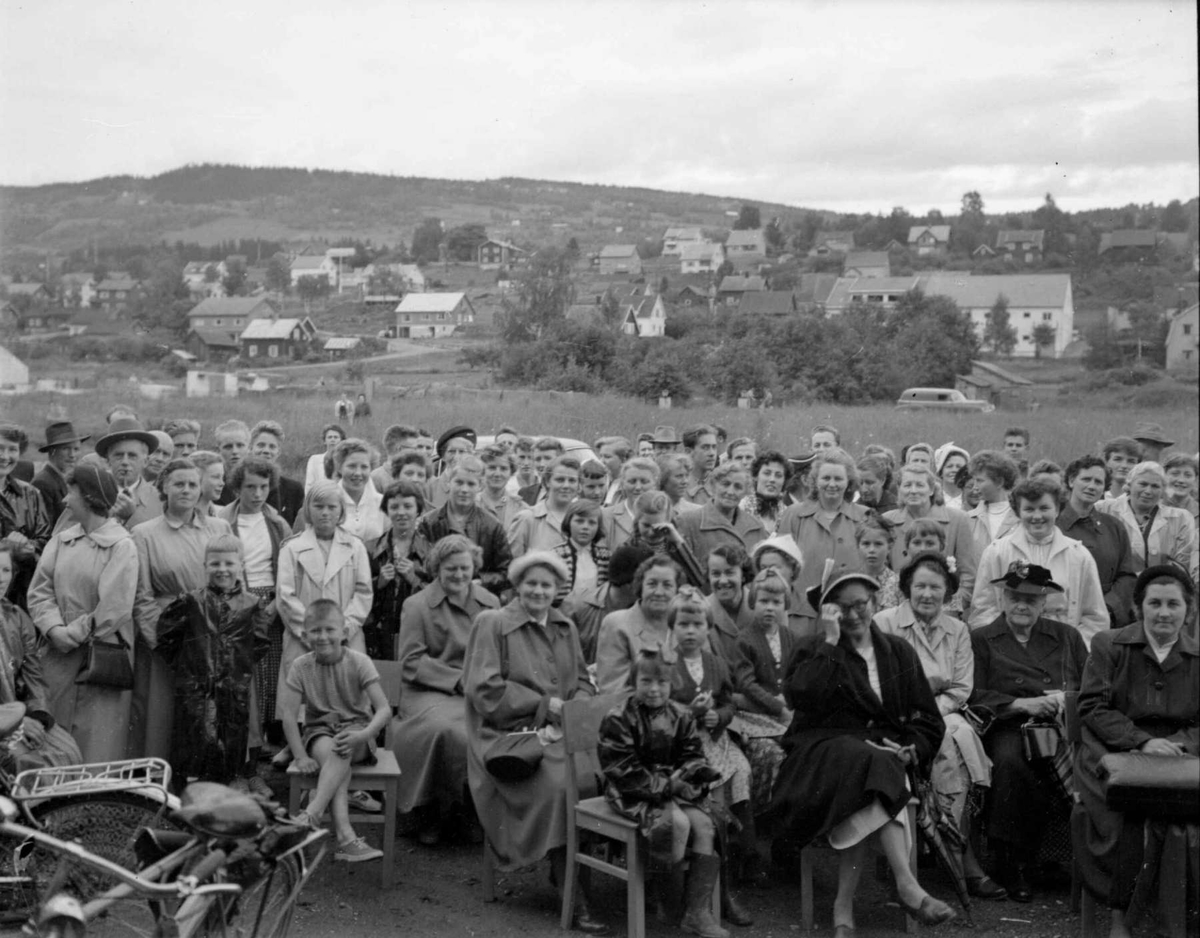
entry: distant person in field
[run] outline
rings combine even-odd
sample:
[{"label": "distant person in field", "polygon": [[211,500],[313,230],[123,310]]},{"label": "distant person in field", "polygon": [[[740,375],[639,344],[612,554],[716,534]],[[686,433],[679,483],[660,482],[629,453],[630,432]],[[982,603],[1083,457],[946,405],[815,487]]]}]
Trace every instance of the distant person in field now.
[{"label": "distant person in field", "polygon": [[369,419],[372,412],[371,406],[364,393],[359,393],[354,406],[354,412],[353,419],[356,421],[362,419]]},{"label": "distant person in field", "polygon": [[1005,454],[1015,462],[1019,463],[1022,459],[1028,459],[1031,436],[1030,432],[1027,428],[1014,426],[1006,429],[1003,438]]},{"label": "distant person in field", "polygon": [[352,401],[344,394],[337,401],[334,406],[335,414],[335,418],[342,423],[353,423],[355,409]]}]

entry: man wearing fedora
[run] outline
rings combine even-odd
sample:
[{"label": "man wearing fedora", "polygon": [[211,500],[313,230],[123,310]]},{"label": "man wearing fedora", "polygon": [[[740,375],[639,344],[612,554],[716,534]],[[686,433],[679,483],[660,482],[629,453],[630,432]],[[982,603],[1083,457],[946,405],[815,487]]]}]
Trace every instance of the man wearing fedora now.
[{"label": "man wearing fedora", "polygon": [[33,479],[32,484],[41,494],[45,508],[52,525],[56,524],[65,507],[63,501],[67,494],[66,476],[75,466],[82,449],[81,444],[91,438],[87,435],[78,435],[69,421],[57,421],[47,425],[45,433],[46,443],[37,450],[46,455],[46,463]]},{"label": "man wearing fedora", "polygon": [[123,416],[112,420],[105,435],[99,438],[95,445],[96,454],[107,460],[110,470],[121,488],[110,514],[129,531],[142,522],[161,516],[163,509],[157,486],[142,478],[149,456],[158,446],[158,441],[154,435],[146,431],[137,419]]},{"label": "man wearing fedora", "polygon": [[1160,424],[1149,422],[1139,422],[1131,436],[1142,446],[1143,460],[1161,463],[1162,453],[1176,443],[1169,439]]},{"label": "man wearing fedora", "polygon": [[674,426],[666,425],[659,425],[655,429],[651,442],[652,442],[655,457],[665,454],[678,452],[681,441]]}]

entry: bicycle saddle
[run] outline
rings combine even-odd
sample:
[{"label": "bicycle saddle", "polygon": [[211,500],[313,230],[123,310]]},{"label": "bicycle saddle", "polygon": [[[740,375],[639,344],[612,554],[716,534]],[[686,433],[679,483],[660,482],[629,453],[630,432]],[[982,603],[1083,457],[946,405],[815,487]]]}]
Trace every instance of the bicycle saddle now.
[{"label": "bicycle saddle", "polygon": [[21,724],[25,715],[26,707],[22,702],[0,704],[0,739],[6,737],[16,730]]},{"label": "bicycle saddle", "polygon": [[226,786],[209,782],[196,782],[187,786],[181,798],[181,807],[174,816],[202,834],[218,837],[247,838],[258,836],[267,826],[268,819],[260,803],[247,794],[237,792]]}]

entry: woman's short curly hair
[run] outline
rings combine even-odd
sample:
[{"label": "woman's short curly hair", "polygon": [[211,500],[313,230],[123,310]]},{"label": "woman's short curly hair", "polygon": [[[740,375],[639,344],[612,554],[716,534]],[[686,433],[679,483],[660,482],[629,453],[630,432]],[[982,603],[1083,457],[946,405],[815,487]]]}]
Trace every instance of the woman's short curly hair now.
[{"label": "woman's short curly hair", "polygon": [[743,584],[747,584],[753,579],[757,572],[755,564],[746,551],[740,544],[732,543],[726,543],[719,545],[712,549],[704,559],[705,569],[710,557],[718,557],[731,566],[739,568],[742,572]]},{"label": "woman's short curly hair", "polygon": [[633,593],[635,600],[640,600],[646,575],[648,571],[657,567],[662,567],[672,569],[674,575],[677,589],[687,581],[680,566],[666,554],[657,553],[642,561],[635,572],[633,580]]},{"label": "woman's short curly hair", "polygon": [[1030,478],[1023,480],[1016,485],[1010,494],[1009,498],[1010,506],[1019,515],[1021,501],[1036,502],[1044,496],[1049,495],[1056,506],[1061,506],[1063,502],[1063,490],[1056,480],[1043,477],[1039,478]]},{"label": "woman's short curly hair", "polygon": [[413,498],[416,503],[418,514],[424,513],[426,503],[425,493],[422,487],[406,480],[398,480],[389,485],[385,491],[380,503],[381,512],[387,516],[389,503],[396,498]]},{"label": "woman's short curly hair", "polygon": [[783,489],[785,490],[792,479],[793,472],[789,460],[781,452],[770,450],[758,454],[751,465],[750,472],[752,483],[758,476],[763,467],[774,463],[782,466],[784,473]]},{"label": "woman's short curly hair", "polygon": [[1005,454],[995,450],[983,450],[973,455],[967,465],[972,476],[982,474],[988,476],[994,483],[1009,491],[1015,486],[1019,476],[1019,468],[1016,462]]},{"label": "woman's short curly hair", "polygon": [[848,452],[838,447],[834,447],[823,451],[816,456],[808,471],[808,477],[810,490],[809,498],[814,500],[818,497],[817,486],[817,481],[821,468],[826,465],[840,465],[846,470],[848,483],[843,497],[846,502],[851,502],[859,487],[859,472],[855,461]]}]

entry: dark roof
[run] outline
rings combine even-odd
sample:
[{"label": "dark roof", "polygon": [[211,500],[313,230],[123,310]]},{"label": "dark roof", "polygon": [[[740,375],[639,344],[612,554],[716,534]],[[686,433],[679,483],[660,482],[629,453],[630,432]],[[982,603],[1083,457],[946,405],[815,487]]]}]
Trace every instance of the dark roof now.
[{"label": "dark roof", "polygon": [[790,315],[796,311],[795,298],[791,291],[763,291],[761,292],[748,293],[743,296],[739,306],[740,311],[746,313],[768,315]]},{"label": "dark roof", "polygon": [[262,305],[267,307],[264,313],[269,314],[275,310],[268,301],[262,297],[233,297],[227,298],[211,297],[202,301],[187,314],[189,319],[195,317],[208,317],[225,316],[234,317],[247,316]]},{"label": "dark roof", "polygon": [[1017,243],[1028,242],[1041,249],[1044,242],[1044,230],[1001,230],[998,234],[996,244],[998,248],[1007,243]]},{"label": "dark roof", "polygon": [[721,282],[717,292],[741,292],[762,291],[766,289],[765,279],[759,276],[726,275]]},{"label": "dark roof", "polygon": [[882,267],[890,270],[890,258],[887,251],[853,251],[846,254],[844,265],[844,269],[867,267]]},{"label": "dark roof", "polygon": [[1158,232],[1151,230],[1122,229],[1102,234],[1098,253],[1103,254],[1109,249],[1124,248],[1156,248],[1159,242]]}]

